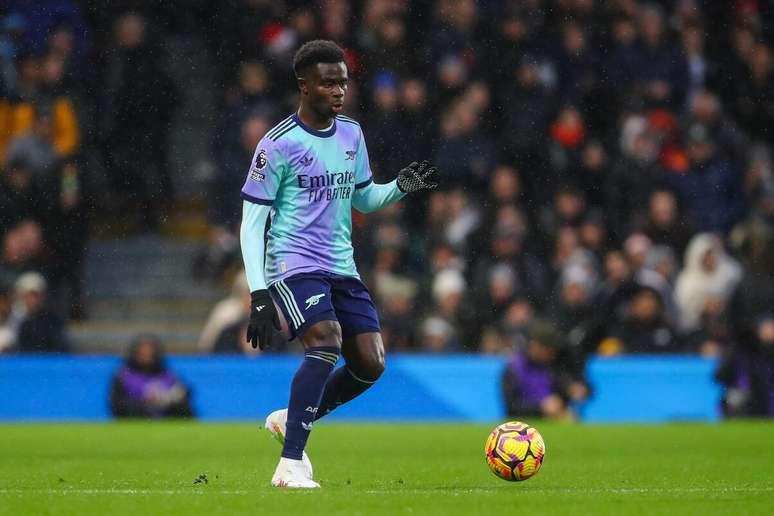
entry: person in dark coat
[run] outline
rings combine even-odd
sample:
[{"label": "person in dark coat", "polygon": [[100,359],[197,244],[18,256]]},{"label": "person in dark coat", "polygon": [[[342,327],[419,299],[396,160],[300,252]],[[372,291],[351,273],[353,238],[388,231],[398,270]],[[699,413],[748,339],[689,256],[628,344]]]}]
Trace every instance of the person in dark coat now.
[{"label": "person in dark coat", "polygon": [[741,185],[742,177],[742,169],[736,161],[728,158],[720,152],[707,127],[701,124],[692,124],[687,130],[688,155],[691,162],[690,170],[685,174],[670,174],[669,181],[679,193],[694,227],[697,232],[728,232],[744,213],[744,205]]},{"label": "person in dark coat", "polygon": [[110,393],[110,409],[114,417],[152,418],[154,419],[171,417],[189,418],[194,416],[190,401],[190,392],[187,386],[173,373],[167,369],[161,344],[157,337],[150,335],[140,335],[132,342],[124,366],[115,373],[112,381]]},{"label": "person in dark coat", "polygon": [[104,95],[101,109],[104,150],[114,188],[121,194],[121,199],[131,199],[129,209],[138,208],[143,228],[154,229],[159,223],[161,203],[173,195],[166,157],[168,128],[177,104],[178,96],[176,88],[160,63],[159,51],[150,44],[146,36],[146,21],[141,15],[129,13],[120,17],[116,23],[115,47],[108,52],[104,72]]},{"label": "person in dark coat", "polygon": [[15,286],[16,294],[24,308],[24,314],[18,329],[18,351],[25,353],[54,352],[66,352],[70,349],[62,318],[47,307],[46,299],[47,287],[46,281],[40,273],[30,272],[21,275],[18,279]]}]

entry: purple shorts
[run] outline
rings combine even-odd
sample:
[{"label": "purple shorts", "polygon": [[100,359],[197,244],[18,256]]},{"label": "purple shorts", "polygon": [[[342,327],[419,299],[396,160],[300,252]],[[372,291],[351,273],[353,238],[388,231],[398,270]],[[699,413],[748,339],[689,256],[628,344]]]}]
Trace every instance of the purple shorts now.
[{"label": "purple shorts", "polygon": [[281,280],[271,285],[269,290],[275,302],[279,306],[288,322],[292,339],[304,334],[308,327],[320,321],[329,320],[338,321],[341,326],[343,337],[350,337],[358,334],[381,331],[375,306],[365,285],[357,278],[320,271],[311,273],[300,273]]}]

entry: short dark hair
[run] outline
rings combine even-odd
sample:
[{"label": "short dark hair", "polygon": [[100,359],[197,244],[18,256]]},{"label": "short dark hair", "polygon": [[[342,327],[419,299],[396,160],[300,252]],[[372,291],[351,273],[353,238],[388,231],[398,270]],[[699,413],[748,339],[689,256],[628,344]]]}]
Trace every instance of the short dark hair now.
[{"label": "short dark hair", "polygon": [[334,64],[344,61],[344,50],[332,41],[319,39],[310,41],[301,46],[294,56],[293,63],[294,74],[299,78],[307,68],[318,63],[330,63]]}]

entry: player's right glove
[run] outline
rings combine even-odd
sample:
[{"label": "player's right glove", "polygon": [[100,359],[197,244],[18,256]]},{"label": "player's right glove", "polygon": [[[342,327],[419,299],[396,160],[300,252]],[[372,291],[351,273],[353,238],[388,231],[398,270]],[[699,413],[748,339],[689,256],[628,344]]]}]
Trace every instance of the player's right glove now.
[{"label": "player's right glove", "polygon": [[279,317],[271,297],[267,289],[255,291],[251,293],[251,311],[247,331],[247,341],[251,343],[253,348],[259,347],[262,350],[268,347],[271,343],[273,335],[273,330],[279,331],[281,328]]},{"label": "player's right glove", "polygon": [[419,163],[413,162],[399,172],[397,179],[397,185],[400,190],[405,193],[411,193],[426,189],[433,189],[438,186],[437,179],[437,169],[429,164],[426,160]]}]

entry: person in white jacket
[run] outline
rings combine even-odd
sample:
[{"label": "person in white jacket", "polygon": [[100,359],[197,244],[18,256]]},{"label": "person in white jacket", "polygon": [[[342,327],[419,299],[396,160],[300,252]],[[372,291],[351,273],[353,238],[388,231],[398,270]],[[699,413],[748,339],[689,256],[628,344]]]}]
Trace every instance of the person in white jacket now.
[{"label": "person in white jacket", "polygon": [[700,328],[702,315],[706,312],[715,313],[722,311],[734,289],[741,279],[742,271],[740,266],[733,258],[726,254],[718,237],[710,233],[700,233],[693,237],[688,246],[685,254],[684,267],[677,279],[674,296],[679,312],[680,329],[687,334]]}]

